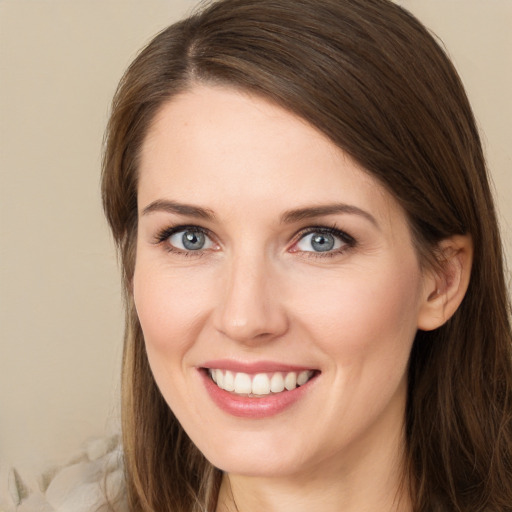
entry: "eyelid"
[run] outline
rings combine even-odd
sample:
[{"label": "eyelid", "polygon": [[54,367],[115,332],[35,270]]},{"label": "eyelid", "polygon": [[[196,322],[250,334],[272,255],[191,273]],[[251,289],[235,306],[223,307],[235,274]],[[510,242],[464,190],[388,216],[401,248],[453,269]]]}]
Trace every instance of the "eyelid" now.
[{"label": "eyelid", "polygon": [[[358,241],[345,231],[340,229],[335,225],[327,226],[325,225],[307,226],[294,235],[292,245],[287,251],[294,253],[302,253],[308,256],[315,257],[326,257],[338,255],[356,246]],[[342,241],[342,247],[326,251],[306,251],[297,248],[297,244],[306,236],[314,233],[329,234],[337,238]],[[155,245],[163,244],[169,240],[169,238],[175,234],[186,231],[196,231],[204,234],[211,242],[215,246],[213,250],[218,250],[220,246],[212,232],[208,229],[201,226],[190,224],[181,224],[164,228],[158,231],[155,235],[153,241]],[[166,243],[166,250],[183,255],[192,255],[199,256],[213,249],[212,248],[193,250],[181,249],[168,243]]]},{"label": "eyelid", "polygon": [[[155,235],[153,241],[155,245],[163,244],[168,241],[170,237],[181,232],[189,231],[202,233],[209,239],[214,246],[218,247],[218,244],[215,240],[215,238],[209,230],[203,227],[196,225],[178,225],[176,226],[167,227],[158,231]],[[199,255],[207,251],[211,250],[211,248],[195,250],[197,251],[178,248],[167,242],[166,247],[167,251],[188,255],[190,254],[195,255]]]},{"label": "eyelid", "polygon": [[[351,248],[355,247],[357,243],[355,239],[345,231],[339,229],[336,225],[328,226],[323,226],[310,226],[301,230],[295,235],[293,244],[289,251],[295,253],[303,253],[310,257],[327,257],[340,254]],[[337,238],[342,241],[342,246],[338,248],[323,252],[321,251],[305,251],[297,248],[298,243],[307,236],[315,233],[322,234],[329,234]]]},{"label": "eyelid", "polygon": [[158,230],[154,237],[154,242],[159,243],[164,241],[174,234],[183,231],[197,231],[209,236],[211,235],[208,230],[202,227],[194,225],[178,225],[174,226],[166,227],[165,228]]}]

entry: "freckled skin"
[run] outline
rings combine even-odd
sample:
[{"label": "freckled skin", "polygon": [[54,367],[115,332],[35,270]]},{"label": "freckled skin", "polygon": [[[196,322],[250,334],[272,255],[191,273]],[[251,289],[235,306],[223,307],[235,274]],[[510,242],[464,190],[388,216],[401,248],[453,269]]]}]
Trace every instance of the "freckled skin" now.
[{"label": "freckled skin", "polygon": [[[155,120],[143,147],[138,195],[140,211],[156,200],[166,200],[200,206],[215,216],[207,220],[160,210],[140,216],[134,286],[134,298],[145,338],[150,365],[162,394],[193,441],[212,463],[232,475],[233,481],[279,479],[296,482],[313,481],[315,475],[338,482],[372,478],[374,490],[364,492],[384,495],[392,466],[399,463],[406,392],[406,368],[421,309],[428,295],[426,277],[422,275],[404,213],[389,193],[321,133],[296,116],[258,97],[226,88],[198,86],[166,103]],[[297,403],[276,416],[260,419],[234,418],[216,406],[206,392],[197,368],[206,361],[227,358],[251,362],[268,360],[303,366],[321,371],[308,393]],[[169,250],[169,242],[154,242],[159,232],[167,228],[186,225],[207,229],[209,245],[202,251]],[[284,224],[279,220],[287,210],[336,203],[351,205],[369,214],[375,222],[360,214],[347,212],[325,215]],[[354,244],[336,238],[336,249],[320,253],[299,233],[308,227],[334,227],[349,234]],[[179,243],[180,235],[172,237],[173,243]]]}]

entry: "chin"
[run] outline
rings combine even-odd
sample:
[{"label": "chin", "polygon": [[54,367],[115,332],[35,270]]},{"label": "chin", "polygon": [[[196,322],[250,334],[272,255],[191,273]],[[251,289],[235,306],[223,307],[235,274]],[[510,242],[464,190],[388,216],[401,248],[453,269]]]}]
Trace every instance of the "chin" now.
[{"label": "chin", "polygon": [[297,464],[289,463],[286,461],[260,457],[261,455],[250,458],[246,456],[242,457],[239,455],[231,457],[221,457],[210,460],[213,465],[228,474],[239,475],[248,477],[269,478],[284,477],[291,476],[297,473]]},{"label": "chin", "polygon": [[212,439],[202,438],[203,442],[199,443],[198,447],[209,461],[216,467],[226,473],[254,477],[280,477],[291,476],[303,471],[305,465],[309,466],[308,459],[304,451],[304,442],[298,443],[296,447],[289,443],[283,443],[281,436],[270,437],[268,432],[259,432],[254,435],[238,435],[231,432],[226,439]]}]

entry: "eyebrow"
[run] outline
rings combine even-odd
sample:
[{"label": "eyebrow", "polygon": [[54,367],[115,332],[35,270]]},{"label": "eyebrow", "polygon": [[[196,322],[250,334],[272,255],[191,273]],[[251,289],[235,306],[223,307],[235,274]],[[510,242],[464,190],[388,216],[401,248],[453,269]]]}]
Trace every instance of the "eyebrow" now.
[{"label": "eyebrow", "polygon": [[[280,222],[284,224],[289,224],[308,219],[336,214],[347,214],[358,215],[370,221],[375,227],[379,228],[377,221],[371,214],[355,206],[342,203],[331,204],[301,208],[289,210],[283,213],[281,217]],[[215,216],[212,210],[193,205],[167,200],[160,199],[151,203],[142,210],[142,215],[147,215],[156,212],[163,212],[199,218],[206,220],[213,221]]]},{"label": "eyebrow", "polygon": [[145,207],[142,211],[142,215],[145,215],[156,212],[163,212],[199,218],[210,221],[214,220],[215,216],[212,210],[203,208],[202,207],[166,200],[156,200]]},{"label": "eyebrow", "polygon": [[281,223],[292,223],[302,221],[302,220],[336,214],[349,214],[361,216],[372,223],[375,227],[380,228],[375,218],[370,213],[355,206],[342,203],[335,203],[337,204],[332,204],[308,207],[285,211],[281,217]]}]

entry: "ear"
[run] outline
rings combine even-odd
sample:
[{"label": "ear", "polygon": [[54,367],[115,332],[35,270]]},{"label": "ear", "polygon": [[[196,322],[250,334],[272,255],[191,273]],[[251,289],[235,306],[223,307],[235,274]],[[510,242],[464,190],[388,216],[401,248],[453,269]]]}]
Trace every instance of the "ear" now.
[{"label": "ear", "polygon": [[418,319],[418,329],[427,331],[435,329],[444,324],[455,312],[463,300],[469,284],[473,254],[473,245],[470,235],[457,235],[441,241],[438,246],[437,252],[438,265],[434,269],[425,272],[423,292],[423,299],[420,307]]}]

